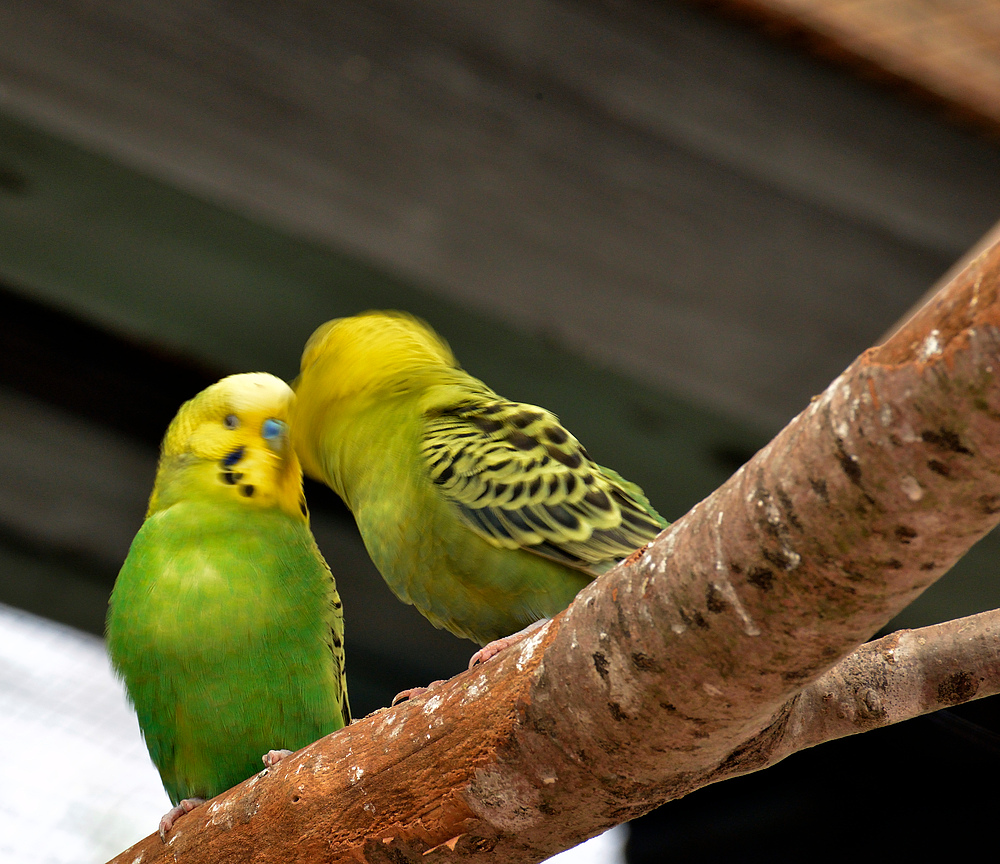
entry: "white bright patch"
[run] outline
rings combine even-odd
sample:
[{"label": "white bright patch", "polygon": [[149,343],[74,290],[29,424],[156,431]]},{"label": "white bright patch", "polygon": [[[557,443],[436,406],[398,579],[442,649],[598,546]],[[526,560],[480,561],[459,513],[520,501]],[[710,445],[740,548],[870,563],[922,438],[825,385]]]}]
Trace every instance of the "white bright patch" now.
[{"label": "white bright patch", "polygon": [[925,362],[932,357],[942,353],[942,347],[939,337],[941,332],[937,329],[932,329],[926,338],[918,354],[920,361]]},{"label": "white bright patch", "polygon": [[22,864],[102,864],[154,831],[169,802],[149,758],[134,715],[108,663],[101,639],[0,604],[0,776],[0,861]]},{"label": "white bright patch", "polygon": [[625,846],[628,835],[628,828],[624,825],[619,825],[602,834],[595,837],[578,846],[558,854],[542,864],[625,864]]}]

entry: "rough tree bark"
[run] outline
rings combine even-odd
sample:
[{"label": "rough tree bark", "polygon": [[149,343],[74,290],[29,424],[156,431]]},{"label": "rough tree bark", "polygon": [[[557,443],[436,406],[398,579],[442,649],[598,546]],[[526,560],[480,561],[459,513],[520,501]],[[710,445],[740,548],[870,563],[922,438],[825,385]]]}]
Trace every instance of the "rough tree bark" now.
[{"label": "rough tree bark", "polygon": [[432,861],[471,858],[486,852],[496,862],[534,862],[709,783],[765,766],[803,747],[997,691],[1000,681],[998,615],[991,613],[858,646],[943,573],[1000,518],[1000,248],[993,245],[884,345],[868,350],[726,484],[663,533],[650,547],[583,590],[571,607],[520,645],[409,703],[381,711],[305,749],[181,819],[164,847],[155,834],[114,860],[124,862]]}]

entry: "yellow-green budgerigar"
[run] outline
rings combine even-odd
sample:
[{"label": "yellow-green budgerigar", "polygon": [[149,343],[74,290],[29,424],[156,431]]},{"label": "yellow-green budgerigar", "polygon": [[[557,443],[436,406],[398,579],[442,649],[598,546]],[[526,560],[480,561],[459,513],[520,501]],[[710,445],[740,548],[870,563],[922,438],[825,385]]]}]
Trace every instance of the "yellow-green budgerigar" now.
[{"label": "yellow-green budgerigar", "polygon": [[370,312],[325,323],[312,334],[303,353],[291,423],[292,441],[307,474],[328,484],[352,510],[371,558],[395,594],[421,611],[433,624],[483,645],[563,610],[583,586],[654,537],[667,524],[636,486],[595,462],[549,410],[503,398],[459,367],[447,344],[422,321],[401,312]]},{"label": "yellow-green budgerigar", "polygon": [[174,807],[160,824],[162,837],[179,815],[251,776],[271,748],[296,750],[350,722],[344,668],[342,606],[331,574],[310,532],[299,464],[289,442],[287,421],[294,394],[282,380],[264,373],[228,376],[183,405],[166,432],[148,512],[115,583],[107,621],[107,643],[113,666],[125,684],[152,759]]}]

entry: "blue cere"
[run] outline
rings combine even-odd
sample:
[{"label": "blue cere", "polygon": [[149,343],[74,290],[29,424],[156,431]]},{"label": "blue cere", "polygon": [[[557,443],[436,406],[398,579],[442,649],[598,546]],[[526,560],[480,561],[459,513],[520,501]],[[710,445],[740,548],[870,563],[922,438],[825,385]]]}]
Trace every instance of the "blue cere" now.
[{"label": "blue cere", "polygon": [[268,441],[272,441],[281,437],[285,434],[286,424],[282,421],[276,420],[272,418],[268,418],[263,423],[261,429],[261,434],[264,439]]}]

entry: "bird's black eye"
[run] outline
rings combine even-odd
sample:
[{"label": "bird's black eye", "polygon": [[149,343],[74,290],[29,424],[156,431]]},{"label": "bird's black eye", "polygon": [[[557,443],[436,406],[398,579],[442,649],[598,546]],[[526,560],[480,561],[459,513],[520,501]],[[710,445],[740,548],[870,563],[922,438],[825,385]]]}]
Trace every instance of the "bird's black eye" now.
[{"label": "bird's black eye", "polygon": [[240,424],[239,418],[234,414],[227,414],[223,421],[224,427],[231,430],[238,428]]}]

